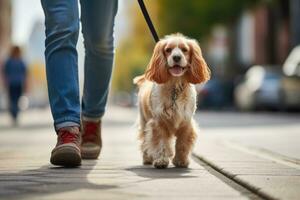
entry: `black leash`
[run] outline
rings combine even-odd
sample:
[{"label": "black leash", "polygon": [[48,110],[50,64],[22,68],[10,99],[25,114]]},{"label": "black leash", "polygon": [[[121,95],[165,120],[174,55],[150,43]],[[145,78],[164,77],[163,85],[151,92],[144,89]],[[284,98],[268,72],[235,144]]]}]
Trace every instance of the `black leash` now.
[{"label": "black leash", "polygon": [[146,7],[143,0],[138,0],[138,2],[144,17],[150,30],[155,41],[156,42],[160,41],[159,40],[159,38],[153,24],[149,15]]}]

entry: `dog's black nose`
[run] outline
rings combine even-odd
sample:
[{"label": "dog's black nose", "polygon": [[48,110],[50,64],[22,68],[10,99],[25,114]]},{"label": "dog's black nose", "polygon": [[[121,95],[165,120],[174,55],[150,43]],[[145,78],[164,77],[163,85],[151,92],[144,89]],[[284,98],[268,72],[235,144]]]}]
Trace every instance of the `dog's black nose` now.
[{"label": "dog's black nose", "polygon": [[179,62],[181,60],[181,56],[177,55],[175,55],[174,54],[173,59],[175,62]]}]

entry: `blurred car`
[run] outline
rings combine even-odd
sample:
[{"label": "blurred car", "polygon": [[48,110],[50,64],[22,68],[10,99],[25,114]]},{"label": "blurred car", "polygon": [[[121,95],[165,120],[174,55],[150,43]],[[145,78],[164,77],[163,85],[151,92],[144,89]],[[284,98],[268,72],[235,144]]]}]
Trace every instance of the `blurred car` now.
[{"label": "blurred car", "polygon": [[206,84],[197,86],[198,100],[198,108],[205,109],[219,109],[232,106],[231,105],[232,99],[232,87],[233,83],[229,81],[227,81],[221,80],[217,78],[212,78],[214,79],[209,80]]},{"label": "blurred car", "polygon": [[293,108],[300,109],[300,45],[293,49],[283,65],[283,71],[285,76],[283,77],[282,82],[282,92],[283,104],[284,108]]},{"label": "blurred car", "polygon": [[257,65],[250,68],[246,73],[243,81],[239,84],[237,86],[234,92],[235,103],[239,109],[244,110],[252,110],[260,108],[272,108],[279,109],[282,104],[282,100],[281,93],[282,95],[281,87],[281,83],[282,75],[280,71],[277,66],[263,66]]}]

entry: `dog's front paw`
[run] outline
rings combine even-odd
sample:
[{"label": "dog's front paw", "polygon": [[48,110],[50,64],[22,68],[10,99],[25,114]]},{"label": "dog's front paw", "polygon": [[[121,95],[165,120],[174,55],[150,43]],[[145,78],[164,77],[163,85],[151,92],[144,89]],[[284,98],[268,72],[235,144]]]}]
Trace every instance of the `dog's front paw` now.
[{"label": "dog's front paw", "polygon": [[174,165],[175,166],[179,168],[187,168],[189,164],[189,160],[187,159],[180,159],[176,157],[174,157],[174,159],[172,161]]},{"label": "dog's front paw", "polygon": [[153,163],[154,167],[160,169],[167,168],[169,163],[169,158],[165,157],[161,157],[163,158],[159,158],[153,161]]}]

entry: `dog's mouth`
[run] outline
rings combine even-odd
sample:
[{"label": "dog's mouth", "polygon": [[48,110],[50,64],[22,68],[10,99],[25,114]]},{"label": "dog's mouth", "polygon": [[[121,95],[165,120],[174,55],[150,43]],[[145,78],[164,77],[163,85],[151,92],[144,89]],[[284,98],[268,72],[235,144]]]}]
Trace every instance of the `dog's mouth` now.
[{"label": "dog's mouth", "polygon": [[173,67],[169,67],[168,71],[172,74],[171,75],[179,77],[178,76],[184,75],[183,74],[186,70],[188,68],[184,67],[183,67],[179,65],[174,65]]}]

